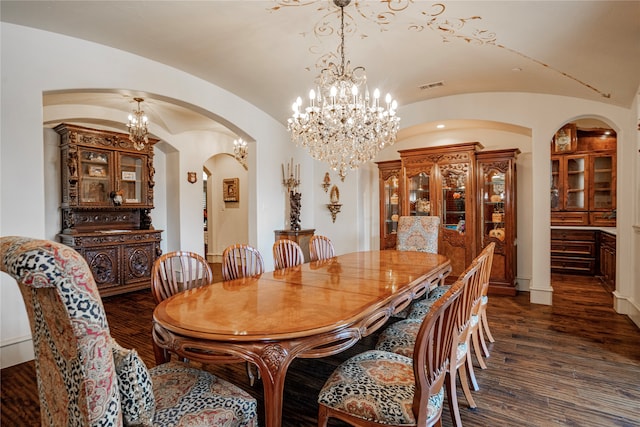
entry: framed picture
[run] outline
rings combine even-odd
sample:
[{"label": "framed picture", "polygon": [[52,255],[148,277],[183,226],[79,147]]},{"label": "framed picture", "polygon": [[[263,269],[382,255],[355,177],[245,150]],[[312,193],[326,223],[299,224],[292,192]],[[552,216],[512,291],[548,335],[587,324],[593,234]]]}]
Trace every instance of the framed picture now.
[{"label": "framed picture", "polygon": [[239,202],[239,178],[229,178],[227,179],[223,179],[223,202]]},{"label": "framed picture", "polygon": [[572,153],[576,150],[577,142],[577,133],[575,124],[568,124],[564,126],[554,135],[552,147],[552,154]]},{"label": "framed picture", "polygon": [[88,175],[91,177],[105,177],[106,175],[106,170],[104,166],[101,166],[89,165],[88,170]]}]

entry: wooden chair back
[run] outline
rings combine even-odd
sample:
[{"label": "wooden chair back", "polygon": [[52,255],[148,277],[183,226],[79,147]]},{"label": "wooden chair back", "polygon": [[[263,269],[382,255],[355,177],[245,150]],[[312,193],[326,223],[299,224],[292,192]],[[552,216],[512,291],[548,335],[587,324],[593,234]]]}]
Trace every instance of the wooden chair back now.
[{"label": "wooden chair back", "polygon": [[213,282],[213,273],[206,259],[197,253],[185,251],[174,251],[160,256],[154,263],[152,271],[151,282],[152,293],[156,302],[159,303],[165,299],[182,291],[199,287]]},{"label": "wooden chair back", "polygon": [[255,248],[247,244],[235,244],[228,247],[223,251],[222,258],[222,278],[226,281],[243,277],[247,277],[259,275],[264,272],[264,264],[263,259],[259,251]]},{"label": "wooden chair back", "polygon": [[304,263],[304,254],[299,244],[291,240],[285,239],[280,239],[274,243],[273,248],[274,267],[276,270],[296,266]]},{"label": "wooden chair back", "polygon": [[310,238],[309,245],[310,261],[324,260],[327,259],[335,257],[335,250],[331,240],[327,237],[322,235],[315,235]]},{"label": "wooden chair back", "polygon": [[457,280],[443,296],[436,301],[424,319],[417,335],[413,355],[413,367],[416,384],[413,405],[413,410],[417,426],[426,426],[428,420],[433,423],[434,418],[428,414],[428,399],[439,392],[443,388],[452,355],[457,344],[457,338],[454,332],[457,312],[459,308],[459,303],[465,284],[464,280]]}]

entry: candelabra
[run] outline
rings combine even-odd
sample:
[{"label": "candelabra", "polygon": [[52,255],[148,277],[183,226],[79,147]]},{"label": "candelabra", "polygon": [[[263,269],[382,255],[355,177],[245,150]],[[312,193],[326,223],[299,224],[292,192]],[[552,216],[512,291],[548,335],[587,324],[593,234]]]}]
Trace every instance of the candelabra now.
[{"label": "candelabra", "polygon": [[288,192],[296,191],[300,183],[300,164],[294,165],[293,157],[288,165],[287,163],[287,173],[285,176],[285,169],[283,164],[282,166],[282,184],[286,187]]},{"label": "candelabra", "polygon": [[301,197],[301,193],[297,192],[298,187],[300,183],[300,164],[294,165],[293,157],[287,167],[287,171],[286,176],[284,165],[282,165],[282,184],[286,187],[289,194],[290,210],[290,224],[291,230],[297,231],[301,230],[300,223]]}]

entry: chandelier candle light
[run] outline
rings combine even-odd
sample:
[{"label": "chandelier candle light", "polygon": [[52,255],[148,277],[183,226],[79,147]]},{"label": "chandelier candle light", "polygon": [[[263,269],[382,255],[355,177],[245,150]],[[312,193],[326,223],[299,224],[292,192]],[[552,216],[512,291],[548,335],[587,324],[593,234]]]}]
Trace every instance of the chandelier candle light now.
[{"label": "chandelier candle light", "polygon": [[134,148],[140,151],[144,148],[145,144],[148,144],[148,119],[143,110],[141,110],[140,105],[145,99],[140,98],[133,98],[137,103],[137,110],[134,110],[128,117],[128,121],[127,126],[129,130],[129,139],[133,144]]},{"label": "chandelier candle light", "polygon": [[233,141],[234,147],[234,156],[239,163],[247,170],[247,159],[248,153],[247,142],[240,138]]},{"label": "chandelier candle light", "polygon": [[288,129],[291,133],[291,139],[297,145],[307,147],[312,157],[318,160],[326,161],[332,169],[337,171],[343,182],[349,169],[355,169],[360,165],[374,159],[378,152],[386,146],[395,142],[400,118],[396,116],[397,102],[387,93],[384,105],[380,104],[380,91],[376,88],[371,99],[366,83],[365,68],[360,66],[352,70],[349,62],[345,60],[344,9],[352,0],[334,0],[334,4],[341,8],[341,27],[340,31],[341,43],[339,47],[341,62],[339,66],[332,62],[322,70],[316,80],[317,89],[309,92],[309,105],[303,109],[300,96],[292,106],[293,114],[288,120]]}]

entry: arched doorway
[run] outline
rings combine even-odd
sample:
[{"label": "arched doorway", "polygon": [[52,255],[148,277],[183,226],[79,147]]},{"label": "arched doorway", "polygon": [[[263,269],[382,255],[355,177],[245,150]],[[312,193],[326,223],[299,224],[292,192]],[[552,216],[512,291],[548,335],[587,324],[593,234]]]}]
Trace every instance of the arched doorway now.
[{"label": "arched doorway", "polygon": [[582,277],[598,277],[609,291],[615,290],[615,250],[617,205],[616,204],[616,175],[617,135],[614,129],[602,120],[594,118],[581,118],[565,124],[555,134],[551,141],[551,174],[550,181],[551,231],[551,262],[552,283],[558,284],[557,275],[563,275]]}]

